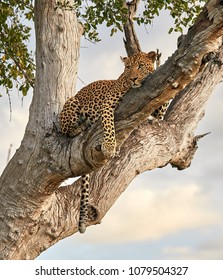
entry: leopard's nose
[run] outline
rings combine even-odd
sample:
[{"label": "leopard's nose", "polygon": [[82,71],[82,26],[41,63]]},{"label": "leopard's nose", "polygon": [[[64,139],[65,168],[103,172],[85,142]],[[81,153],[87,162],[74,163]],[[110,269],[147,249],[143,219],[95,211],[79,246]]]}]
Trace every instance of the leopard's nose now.
[{"label": "leopard's nose", "polygon": [[132,88],[136,88],[141,86],[141,81],[137,79],[139,78],[131,78],[130,80],[131,86]]},{"label": "leopard's nose", "polygon": [[130,83],[133,88],[137,83],[138,85],[137,79],[138,81],[137,77],[134,77],[130,78]]},{"label": "leopard's nose", "polygon": [[132,79],[131,77],[131,80],[134,84],[137,79],[137,77],[133,77]]}]

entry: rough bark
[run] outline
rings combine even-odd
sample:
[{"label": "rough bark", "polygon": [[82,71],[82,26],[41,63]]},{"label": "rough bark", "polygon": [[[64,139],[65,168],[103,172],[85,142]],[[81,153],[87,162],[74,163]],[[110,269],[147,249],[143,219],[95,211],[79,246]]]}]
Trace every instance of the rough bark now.
[{"label": "rough bark", "polygon": [[[60,183],[67,178],[91,172],[91,187],[89,215],[89,225],[99,223],[109,209],[135,176],[146,170],[162,167],[169,163],[180,169],[188,167],[196,150],[199,137],[194,135],[194,131],[203,115],[206,103],[214,88],[222,79],[223,49],[222,45],[223,25],[223,7],[220,0],[210,0],[205,7],[203,12],[173,55],[149,77],[141,88],[129,91],[116,111],[115,118],[116,135],[119,152],[113,160],[106,161],[100,150],[102,131],[100,122],[73,139],[68,139],[57,131],[57,117],[66,99],[74,94],[79,46],[80,31],[74,14],[67,11],[54,11],[53,1],[37,0],[36,5],[37,69],[33,101],[30,110],[30,117],[21,146],[4,171],[0,180],[0,259],[33,259],[53,244],[77,231],[80,194],[80,181],[66,187],[59,188]],[[164,121],[148,121],[149,114],[163,103],[177,95],[170,107]]]},{"label": "rough bark", "polygon": [[[5,169],[0,180],[0,207],[1,211],[0,218],[0,259],[29,259],[34,258],[44,249],[45,243],[40,239],[46,237],[48,231],[46,227],[42,229],[41,220],[44,218],[47,200],[62,181],[67,167],[64,170],[57,167],[57,171],[51,169],[51,155],[52,151],[46,145],[46,141],[47,135],[53,130],[53,123],[59,111],[61,110],[65,100],[75,93],[77,66],[79,55],[79,42],[81,34],[80,27],[76,19],[75,14],[67,11],[55,10],[55,1],[38,0],[35,4],[36,57],[36,62],[37,68],[35,80],[35,88],[32,103],[30,107],[30,114],[24,137],[20,147]],[[45,232],[43,237],[40,232]]]},{"label": "rough bark", "polygon": [[130,56],[137,52],[141,51],[141,48],[135,31],[133,18],[137,15],[136,14],[140,0],[133,0],[133,1],[125,3],[124,4],[125,8],[129,9],[128,10],[126,21],[123,27],[125,36],[124,42],[126,51],[128,56]]}]

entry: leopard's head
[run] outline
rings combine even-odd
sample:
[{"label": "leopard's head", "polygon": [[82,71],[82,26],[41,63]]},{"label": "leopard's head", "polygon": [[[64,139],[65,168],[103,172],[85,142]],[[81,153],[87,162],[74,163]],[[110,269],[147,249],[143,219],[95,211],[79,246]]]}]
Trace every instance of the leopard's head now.
[{"label": "leopard's head", "polygon": [[154,63],[156,60],[156,52],[152,51],[148,53],[140,52],[128,57],[121,58],[125,65],[125,67],[126,77],[130,86],[131,87],[135,88],[140,87],[147,76],[154,71]]}]

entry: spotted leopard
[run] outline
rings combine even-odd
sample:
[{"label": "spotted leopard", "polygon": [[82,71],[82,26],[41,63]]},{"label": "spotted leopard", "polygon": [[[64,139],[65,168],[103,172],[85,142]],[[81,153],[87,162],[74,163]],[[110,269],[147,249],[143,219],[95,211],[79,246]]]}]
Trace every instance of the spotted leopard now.
[{"label": "spotted leopard", "polygon": [[[114,111],[121,99],[130,88],[140,87],[143,81],[150,73],[154,71],[154,63],[156,59],[156,52],[152,51],[148,53],[140,52],[133,55],[133,56],[121,58],[124,63],[125,67],[124,71],[117,80],[102,80],[96,81],[84,87],[73,97],[67,100],[59,116],[59,120],[61,128],[61,132],[69,137],[73,137],[77,135],[100,119],[103,129],[103,136],[101,150],[106,158],[110,158],[114,157],[116,149],[115,131],[114,124]],[[86,221],[88,206],[89,174],[82,175],[80,211],[79,222],[79,232],[84,234],[86,227]]]},{"label": "spotted leopard", "polygon": [[167,102],[166,102],[163,104],[158,108],[151,114],[152,116],[159,120],[163,120],[168,107],[169,107],[170,101],[169,101]]}]

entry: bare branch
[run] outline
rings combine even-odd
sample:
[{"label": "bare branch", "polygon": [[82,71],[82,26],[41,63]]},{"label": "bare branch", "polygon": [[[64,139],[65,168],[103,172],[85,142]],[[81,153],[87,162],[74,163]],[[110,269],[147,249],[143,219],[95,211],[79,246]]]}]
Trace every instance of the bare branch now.
[{"label": "bare branch", "polygon": [[[218,66],[211,61],[204,71],[198,75],[197,79],[187,87],[172,109],[168,114],[165,121],[145,121],[132,131],[120,149],[119,154],[106,165],[91,174],[91,190],[90,201],[91,209],[95,209],[96,214],[93,219],[89,219],[89,225],[100,223],[104,216],[119,196],[136,176],[144,171],[166,166],[168,163],[180,170],[184,169],[189,167],[196,151],[198,147],[197,142],[208,133],[202,135],[194,136],[196,128],[203,115],[204,108],[216,84],[209,81],[215,80],[217,84],[221,79],[222,74]],[[63,192],[80,189],[80,182],[76,181],[72,186],[71,186]],[[205,82],[201,83],[200,78],[205,76]],[[74,231],[77,232],[77,224]],[[223,51],[220,56],[223,58]]]},{"label": "bare branch", "polygon": [[128,56],[133,55],[133,54],[138,52],[141,51],[141,48],[135,31],[133,18],[135,17],[138,7],[140,0],[133,0],[130,2],[128,2],[123,5],[128,9],[128,13],[126,22],[123,27],[124,28],[125,38],[126,39],[123,39],[125,46],[126,51]]}]

